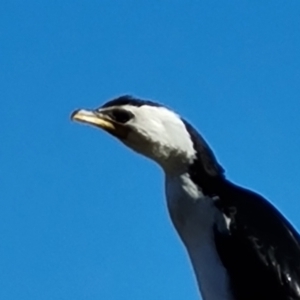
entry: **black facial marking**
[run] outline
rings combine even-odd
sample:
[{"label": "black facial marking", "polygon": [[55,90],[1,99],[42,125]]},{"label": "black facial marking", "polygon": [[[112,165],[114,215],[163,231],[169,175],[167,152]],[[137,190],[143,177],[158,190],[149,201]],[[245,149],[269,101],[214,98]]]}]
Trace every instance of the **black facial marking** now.
[{"label": "black facial marking", "polygon": [[134,117],[133,113],[127,110],[117,108],[107,112],[107,115],[113,120],[119,123],[123,123],[123,124],[127,122]]},{"label": "black facial marking", "polygon": [[152,106],[160,107],[164,105],[147,100],[142,100],[128,95],[124,95],[124,96],[119,97],[108,102],[101,106],[101,108],[106,108],[114,106],[130,105],[138,107],[145,105]]}]

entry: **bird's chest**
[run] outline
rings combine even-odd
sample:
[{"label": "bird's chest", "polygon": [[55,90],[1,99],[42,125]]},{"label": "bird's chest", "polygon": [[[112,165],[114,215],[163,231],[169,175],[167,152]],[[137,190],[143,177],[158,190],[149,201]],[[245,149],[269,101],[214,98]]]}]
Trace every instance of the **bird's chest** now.
[{"label": "bird's chest", "polygon": [[208,197],[205,197],[197,187],[191,180],[187,174],[180,177],[174,178],[166,178],[166,194],[169,212],[173,223],[187,250],[194,269],[201,292],[205,300],[233,300],[229,293],[228,282],[228,278],[227,273],[221,262],[215,246],[214,237],[214,225],[226,230],[226,224],[223,216],[214,205],[214,200]]}]

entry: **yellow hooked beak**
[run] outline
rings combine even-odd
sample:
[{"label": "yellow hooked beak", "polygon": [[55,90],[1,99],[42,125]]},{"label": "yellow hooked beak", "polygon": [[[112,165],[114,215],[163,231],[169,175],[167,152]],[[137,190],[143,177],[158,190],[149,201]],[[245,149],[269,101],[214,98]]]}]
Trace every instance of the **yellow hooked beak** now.
[{"label": "yellow hooked beak", "polygon": [[127,137],[129,130],[122,124],[120,124],[112,120],[106,115],[100,112],[97,112],[80,109],[75,111],[71,114],[71,120],[83,123],[86,123],[100,128],[119,138],[123,139]]}]

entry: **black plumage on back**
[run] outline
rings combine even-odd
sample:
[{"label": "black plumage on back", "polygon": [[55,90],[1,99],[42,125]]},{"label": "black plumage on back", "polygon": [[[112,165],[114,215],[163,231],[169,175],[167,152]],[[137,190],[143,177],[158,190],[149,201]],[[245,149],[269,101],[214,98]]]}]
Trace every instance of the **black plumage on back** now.
[{"label": "black plumage on back", "polygon": [[300,239],[299,235],[291,225],[274,206],[261,196],[253,192],[235,185],[225,180],[219,187],[218,198],[216,205],[230,220],[229,233],[220,232],[215,227],[215,240],[217,249],[220,257],[230,276],[232,290],[237,300],[259,299],[286,300],[292,300],[300,299]]},{"label": "black plumage on back", "polygon": [[184,121],[186,128],[190,135],[197,154],[195,159],[189,168],[190,177],[202,191],[205,195],[212,198],[217,208],[225,215],[229,222],[228,231],[220,231],[215,225],[214,232],[215,244],[220,258],[229,275],[231,289],[235,300],[300,300],[300,235],[286,219],[273,205],[260,195],[232,183],[225,178],[224,170],[218,163],[211,149],[201,136],[188,122]]}]

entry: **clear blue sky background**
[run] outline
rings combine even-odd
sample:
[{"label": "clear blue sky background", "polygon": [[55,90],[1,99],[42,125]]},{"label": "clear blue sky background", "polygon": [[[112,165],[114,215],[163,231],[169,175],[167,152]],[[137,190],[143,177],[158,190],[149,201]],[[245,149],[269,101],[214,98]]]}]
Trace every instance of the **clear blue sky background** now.
[{"label": "clear blue sky background", "polygon": [[1,140],[0,157],[0,300],[39,300],[148,299],[197,300],[198,296],[195,280],[185,251],[169,220],[164,199],[163,174],[154,164],[130,151],[109,136],[95,129],[71,123],[69,117],[72,109],[84,107],[92,108],[117,95],[128,93],[162,102],[173,108],[193,123],[210,143],[231,180],[260,192],[273,202],[296,227],[300,228],[299,209],[300,179],[300,17],[300,1],[111,1],[42,1],[1,1],[0,18],[0,136]]}]

